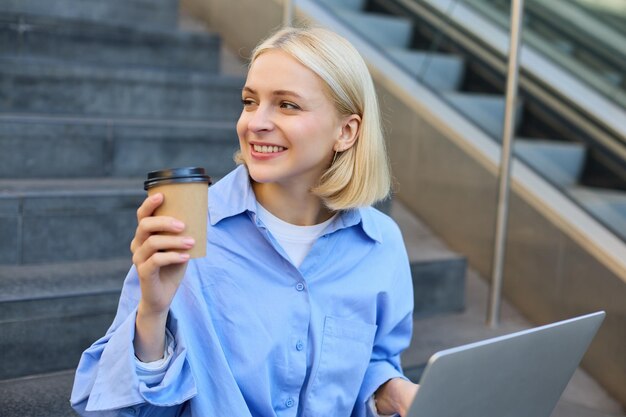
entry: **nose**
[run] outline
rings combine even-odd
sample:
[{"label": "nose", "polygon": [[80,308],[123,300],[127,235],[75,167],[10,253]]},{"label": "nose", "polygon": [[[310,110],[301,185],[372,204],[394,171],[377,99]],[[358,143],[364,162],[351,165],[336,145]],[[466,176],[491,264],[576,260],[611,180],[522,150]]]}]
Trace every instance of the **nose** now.
[{"label": "nose", "polygon": [[269,131],[273,129],[274,124],[272,120],[272,116],[271,109],[265,106],[260,106],[254,110],[250,116],[248,123],[248,128],[254,132],[258,132]]}]

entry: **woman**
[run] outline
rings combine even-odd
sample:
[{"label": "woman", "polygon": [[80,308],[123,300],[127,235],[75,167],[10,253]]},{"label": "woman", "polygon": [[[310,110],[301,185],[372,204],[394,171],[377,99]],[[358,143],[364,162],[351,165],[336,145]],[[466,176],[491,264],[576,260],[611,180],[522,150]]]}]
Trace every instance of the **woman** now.
[{"label": "woman", "polygon": [[194,242],[183,234],[184,225],[175,219],[151,215],[164,199],[161,193],[146,199],[138,211],[138,227],[131,246],[134,266],[126,278],[115,320],[105,336],[84,352],[77,370],[72,397],[72,405],[84,415],[209,416],[352,416],[404,414],[418,387],[402,376],[398,355],[410,344],[413,300],[409,265],[401,235],[393,220],[368,206],[388,196],[390,179],[374,86],[362,58],[346,40],[325,29],[285,29],[278,32],[255,48],[242,95],[243,110],[236,127],[240,142],[239,167],[210,188],[207,257],[191,260],[176,250],[192,248]]}]

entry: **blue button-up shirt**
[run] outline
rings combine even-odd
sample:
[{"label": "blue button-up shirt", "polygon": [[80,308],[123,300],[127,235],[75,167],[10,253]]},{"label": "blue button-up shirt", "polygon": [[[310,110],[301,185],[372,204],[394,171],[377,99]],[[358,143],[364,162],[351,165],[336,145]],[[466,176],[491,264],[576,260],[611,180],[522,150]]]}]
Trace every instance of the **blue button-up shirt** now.
[{"label": "blue button-up shirt", "polygon": [[389,217],[370,207],[342,211],[316,242],[298,269],[293,265],[284,251],[256,216],[256,201],[246,168],[240,166],[209,189],[209,215],[207,257],[190,260],[185,276],[171,305],[167,327],[175,341],[171,359],[162,379],[148,382],[138,376],[133,347],[136,311],[140,295],[137,273],[133,266],[125,280],[116,317],[107,334],[84,352],[77,370],[71,401],[76,410],[88,416],[130,415],[211,417],[216,416],[292,416],[368,416],[367,401],[379,386],[391,378],[401,376],[400,355],[411,340],[413,297],[409,263],[399,228]]}]

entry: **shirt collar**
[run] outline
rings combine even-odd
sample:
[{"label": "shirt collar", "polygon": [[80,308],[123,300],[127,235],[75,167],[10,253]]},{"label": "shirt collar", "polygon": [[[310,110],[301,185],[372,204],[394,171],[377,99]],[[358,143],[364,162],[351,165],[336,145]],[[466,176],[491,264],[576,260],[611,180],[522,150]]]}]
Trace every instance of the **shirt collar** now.
[{"label": "shirt collar", "polygon": [[[247,169],[243,164],[238,167],[209,188],[209,222],[213,227],[223,219],[247,212],[257,213],[256,198],[251,186]],[[367,207],[346,210],[342,211],[333,223],[327,228],[329,234],[338,230],[354,226],[360,226],[366,235],[371,239],[380,243],[382,239],[379,228],[372,216],[372,208]]]},{"label": "shirt collar", "polygon": [[209,200],[208,205],[209,217],[209,221],[212,227],[225,218],[231,217],[248,211],[256,213],[256,199],[250,183],[248,172],[244,165],[239,165],[238,167],[209,188]]},{"label": "shirt collar", "polygon": [[350,209],[342,211],[335,221],[331,224],[327,230],[329,234],[341,229],[355,226],[359,226],[368,237],[374,241],[381,243],[382,239],[378,226],[372,217],[372,208],[367,207],[363,208]]}]

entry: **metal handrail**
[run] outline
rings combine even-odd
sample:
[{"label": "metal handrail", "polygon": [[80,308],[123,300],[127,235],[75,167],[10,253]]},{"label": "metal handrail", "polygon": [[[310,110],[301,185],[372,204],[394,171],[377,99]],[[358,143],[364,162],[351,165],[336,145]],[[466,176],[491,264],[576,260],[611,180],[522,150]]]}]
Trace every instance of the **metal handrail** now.
[{"label": "metal handrail", "polygon": [[509,204],[511,156],[513,145],[513,137],[515,122],[515,104],[517,99],[519,68],[519,56],[524,0],[513,0],[511,12],[511,24],[506,93],[506,102],[500,166],[498,199],[496,225],[494,256],[492,271],[492,277],[490,289],[490,297],[487,315],[488,326],[495,327],[499,324],[500,316],[502,293],[503,270],[506,244],[506,238]]}]

